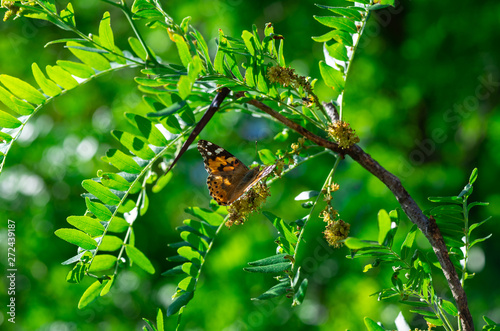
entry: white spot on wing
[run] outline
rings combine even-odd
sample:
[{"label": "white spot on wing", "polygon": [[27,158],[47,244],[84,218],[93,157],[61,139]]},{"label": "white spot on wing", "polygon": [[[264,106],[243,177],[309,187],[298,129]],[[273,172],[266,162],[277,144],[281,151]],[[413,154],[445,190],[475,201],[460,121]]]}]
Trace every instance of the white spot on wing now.
[{"label": "white spot on wing", "polygon": [[220,147],[214,151],[216,152],[214,153],[218,154],[222,153],[224,150],[224,149]]}]

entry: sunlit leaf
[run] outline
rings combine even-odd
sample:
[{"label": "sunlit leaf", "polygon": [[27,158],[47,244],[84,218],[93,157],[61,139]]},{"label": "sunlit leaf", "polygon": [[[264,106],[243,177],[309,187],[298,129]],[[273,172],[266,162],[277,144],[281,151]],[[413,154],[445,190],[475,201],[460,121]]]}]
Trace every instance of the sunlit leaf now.
[{"label": "sunlit leaf", "polygon": [[151,274],[155,274],[155,269],[150,261],[145,255],[143,255],[145,254],[135,247],[130,245],[126,245],[125,247],[127,255],[133,263],[134,263],[142,269],[147,272]]},{"label": "sunlit leaf", "polygon": [[90,285],[83,294],[79,301],[78,306],[79,310],[84,308],[94,300],[98,297],[99,297],[101,292],[106,285],[106,282],[95,281],[95,282]]},{"label": "sunlit leaf", "polygon": [[36,63],[32,63],[32,70],[34,77],[37,82],[37,83],[45,94],[52,97],[57,95],[61,93],[61,90],[57,84],[50,80],[45,77],[45,76]]},{"label": "sunlit leaf", "polygon": [[109,235],[107,235],[102,238],[101,244],[99,246],[99,250],[101,251],[105,251],[110,252],[115,251],[121,248],[123,241],[121,238],[115,236]]},{"label": "sunlit leaf", "polygon": [[117,260],[116,256],[111,255],[107,254],[100,254],[95,256],[90,267],[89,272],[105,271],[114,268],[115,264]]},{"label": "sunlit leaf", "polygon": [[0,82],[15,95],[22,99],[24,99],[29,102],[36,104],[41,104],[46,100],[42,93],[41,93],[35,88],[31,85],[18,78],[3,74],[0,77]]},{"label": "sunlit leaf", "polygon": [[80,230],[92,236],[99,236],[103,234],[105,230],[104,226],[96,219],[86,216],[70,216],[67,218],[67,222],[75,227]]},{"label": "sunlit leaf", "polygon": [[46,68],[47,75],[56,83],[63,88],[67,90],[73,89],[79,85],[77,81],[73,78],[69,72],[65,71],[62,67],[58,66],[51,66],[47,65]]},{"label": "sunlit leaf", "polygon": [[72,244],[76,245],[85,249],[89,250],[97,248],[97,242],[93,239],[87,234],[79,230],[73,229],[61,229],[55,230],[55,234],[60,238]]}]

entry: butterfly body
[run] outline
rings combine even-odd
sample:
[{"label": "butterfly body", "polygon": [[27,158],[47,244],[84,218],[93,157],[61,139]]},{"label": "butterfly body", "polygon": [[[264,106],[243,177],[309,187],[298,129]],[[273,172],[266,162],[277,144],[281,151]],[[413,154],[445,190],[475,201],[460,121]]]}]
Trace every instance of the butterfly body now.
[{"label": "butterfly body", "polygon": [[210,194],[219,205],[229,205],[240,198],[246,192],[262,179],[271,173],[275,165],[268,166],[261,170],[257,167],[250,169],[237,158],[233,155],[221,147],[205,140],[198,140],[198,149],[203,158],[205,167],[208,173],[207,183]]}]

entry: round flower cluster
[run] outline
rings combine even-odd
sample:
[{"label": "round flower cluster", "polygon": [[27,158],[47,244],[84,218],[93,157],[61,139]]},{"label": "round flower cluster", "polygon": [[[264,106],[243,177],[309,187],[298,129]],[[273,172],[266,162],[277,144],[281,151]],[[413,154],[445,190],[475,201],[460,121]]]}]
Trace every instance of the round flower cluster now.
[{"label": "round flower cluster", "polygon": [[227,227],[231,227],[233,225],[239,225],[244,223],[248,218],[251,213],[260,209],[261,205],[265,202],[268,196],[270,196],[270,190],[266,185],[262,183],[258,183],[243,196],[239,199],[232,203],[228,208],[229,213],[229,217],[225,224]]},{"label": "round flower cluster", "polygon": [[336,121],[329,125],[328,132],[329,136],[336,140],[341,148],[345,149],[349,148],[360,141],[359,137],[357,136],[355,130],[350,127],[349,123],[342,121]]},{"label": "round flower cluster", "polygon": [[313,90],[310,82],[308,82],[305,76],[299,76],[295,73],[295,69],[284,67],[277,65],[268,68],[267,73],[268,80],[272,83],[277,83],[282,86],[286,87],[290,86],[296,88],[302,87],[305,91],[309,93]]}]

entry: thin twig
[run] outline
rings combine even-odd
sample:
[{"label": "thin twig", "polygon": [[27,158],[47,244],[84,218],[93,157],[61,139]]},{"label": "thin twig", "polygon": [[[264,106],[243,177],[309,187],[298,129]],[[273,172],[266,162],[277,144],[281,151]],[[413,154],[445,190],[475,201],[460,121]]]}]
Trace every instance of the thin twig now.
[{"label": "thin twig", "polygon": [[462,330],[467,331],[473,331],[474,327],[472,317],[469,310],[466,296],[455,268],[449,257],[447,249],[442,236],[433,218],[427,218],[417,204],[403,186],[399,178],[388,171],[384,168],[358,145],[354,145],[347,149],[340,148],[338,144],[321,137],[307,130],[303,127],[287,118],[270,107],[257,100],[253,99],[247,102],[263,111],[303,136],[320,146],[324,147],[342,155],[348,155],[355,161],[379,179],[389,188],[396,198],[410,221],[416,224],[429,241],[437,257],[454,298],[457,303],[460,316]]}]

